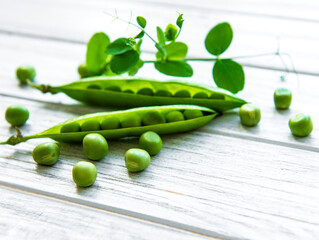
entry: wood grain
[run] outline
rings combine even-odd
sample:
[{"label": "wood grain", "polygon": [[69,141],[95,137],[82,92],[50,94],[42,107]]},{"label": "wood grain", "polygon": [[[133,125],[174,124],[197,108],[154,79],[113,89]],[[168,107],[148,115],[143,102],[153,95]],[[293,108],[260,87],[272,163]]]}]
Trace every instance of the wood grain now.
[{"label": "wood grain", "polygon": [[[221,21],[229,21],[233,26],[235,35],[232,45],[225,56],[232,56],[276,51],[279,37],[282,51],[290,53],[300,74],[299,79],[294,75],[288,75],[285,82],[280,80],[283,66],[279,59],[274,57],[247,59],[237,59],[246,66],[246,88],[239,96],[260,106],[262,110],[262,120],[256,128],[244,128],[239,122],[237,110],[226,113],[197,131],[163,137],[164,147],[160,154],[152,158],[152,163],[146,171],[135,174],[128,173],[125,167],[123,157],[127,149],[138,146],[138,139],[132,138],[109,142],[109,156],[98,162],[93,162],[98,168],[98,179],[91,188],[77,188],[71,178],[72,167],[77,161],[86,160],[79,145],[60,144],[61,154],[60,161],[52,167],[38,166],[32,159],[32,148],[48,139],[33,140],[14,146],[0,146],[0,239],[74,239],[86,239],[89,235],[96,239],[111,235],[115,239],[188,239],[216,238],[221,239],[318,239],[319,233],[319,173],[319,164],[316,160],[319,150],[319,129],[315,126],[319,123],[318,98],[318,32],[313,30],[318,28],[318,2],[314,0],[303,2],[297,0],[221,1],[202,0],[200,4],[194,1],[140,0],[94,1],[74,0],[64,1],[12,0],[3,2],[0,9],[0,103],[0,115],[4,114],[6,107],[12,104],[26,105],[30,111],[30,120],[21,129],[24,135],[38,132],[74,116],[108,109],[85,106],[70,99],[62,94],[44,95],[30,88],[18,86],[14,74],[18,64],[29,63],[37,68],[37,82],[55,85],[63,84],[79,79],[75,69],[84,60],[86,43],[93,32],[105,31],[114,37],[134,35],[136,30],[124,24],[114,23],[103,12],[117,9],[120,16],[129,19],[130,11],[134,10],[133,15],[144,15],[148,20],[147,30],[154,35],[155,26],[165,27],[168,22],[175,22],[176,9],[185,14],[185,24],[181,39],[191,45],[189,57],[207,56],[203,44],[206,33],[215,24]],[[308,138],[294,138],[287,127],[288,118],[299,112],[308,112],[313,118],[315,129]],[[275,87],[288,87],[293,90],[293,103],[289,111],[275,111],[272,97]],[[211,73],[212,63],[191,63],[195,71],[192,81],[212,85]],[[155,71],[152,65],[146,65],[137,76],[168,79]],[[3,119],[0,123],[0,141],[15,133]],[[153,43],[145,40],[143,59],[152,59],[154,55]]]},{"label": "wood grain", "polygon": [[[206,52],[203,43],[206,35],[210,28],[219,22],[226,21],[231,22],[235,34],[233,42],[229,50],[225,53],[224,57],[238,56],[277,51],[279,37],[281,51],[289,53],[292,57],[298,71],[302,73],[319,75],[318,67],[319,61],[316,56],[319,52],[317,47],[318,33],[312,30],[318,28],[319,21],[302,21],[304,16],[318,8],[317,4],[312,1],[307,4],[299,3],[290,4],[286,2],[279,3],[274,1],[270,2],[255,3],[251,1],[245,1],[241,7],[252,6],[250,12],[258,8],[265,12],[267,8],[261,7],[266,5],[278,13],[282,9],[286,10],[290,16],[304,8],[309,11],[297,19],[281,17],[275,17],[270,14],[248,14],[242,11],[232,11],[236,6],[242,4],[229,1],[226,5],[223,1],[223,7],[229,9],[224,11],[218,7],[222,3],[204,1],[202,6],[194,8],[195,3],[183,2],[160,4],[157,0],[146,4],[146,1],[110,1],[106,2],[101,0],[89,1],[43,1],[36,0],[28,1],[14,0],[6,2],[0,10],[0,20],[2,33],[19,34],[28,36],[80,43],[86,42],[95,31],[106,31],[114,39],[121,36],[134,36],[138,31],[132,27],[127,29],[127,24],[118,22],[111,23],[113,19],[105,14],[104,11],[113,12],[116,8],[120,16],[126,19],[130,19],[130,12],[133,11],[133,19],[138,15],[143,15],[149,20],[147,30],[156,37],[155,27],[160,25],[163,29],[170,22],[175,22],[176,16],[176,11],[183,12],[186,20],[180,40],[190,44],[189,57],[210,56]],[[275,69],[284,69],[279,58],[271,57],[265,58],[239,59],[240,63],[250,66]],[[144,43],[146,50],[155,52],[154,44],[147,39]],[[291,67],[289,59],[285,57],[287,64]],[[37,13],[30,16],[29,12]],[[57,12],[60,17],[56,18]],[[140,6],[136,10],[136,5]]]},{"label": "wood grain", "polygon": [[[319,181],[318,175],[319,167],[315,152],[267,144],[255,141],[212,134],[202,128],[200,131],[163,137],[164,147],[161,153],[153,158],[151,166],[145,171],[139,174],[128,174],[124,165],[123,157],[126,150],[137,146],[137,139],[131,139],[109,142],[109,155],[100,162],[95,162],[98,169],[98,178],[96,184],[87,189],[76,188],[71,178],[71,168],[78,160],[85,160],[80,145],[61,145],[61,161],[51,168],[38,166],[32,161],[31,152],[34,147],[44,140],[35,140],[15,146],[0,146],[0,168],[4,170],[0,177],[1,184],[67,200],[135,217],[210,236],[229,239],[267,239],[271,238],[284,239],[316,239],[319,222],[318,216],[319,212],[317,204],[319,193],[317,186]],[[32,117],[36,115],[22,130],[24,134],[41,130],[63,116],[71,116],[81,112],[81,107],[45,104],[28,102]],[[1,138],[13,131],[3,121],[0,125]],[[2,103],[10,104],[10,98],[1,97]]]},{"label": "wood grain", "polygon": [[54,198],[50,198],[37,194],[33,194],[23,191],[18,191],[14,189],[0,186],[0,194],[1,192],[0,203],[1,214],[0,223],[0,237],[2,240],[19,239],[38,239],[40,237],[51,240],[74,239],[110,239],[114,240],[133,239],[211,239],[202,235],[198,235],[161,225],[148,222],[107,211],[59,200]]}]

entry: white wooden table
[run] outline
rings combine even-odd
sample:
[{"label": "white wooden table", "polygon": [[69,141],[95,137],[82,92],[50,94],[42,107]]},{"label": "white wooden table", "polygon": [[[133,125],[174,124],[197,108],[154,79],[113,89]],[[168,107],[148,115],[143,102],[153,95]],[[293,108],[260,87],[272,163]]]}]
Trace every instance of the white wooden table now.
[{"label": "white wooden table", "polygon": [[[57,85],[70,82],[78,79],[76,68],[84,60],[87,41],[94,32],[104,31],[113,39],[122,36],[128,36],[136,30],[118,22],[111,23],[112,19],[103,12],[111,12],[116,8],[119,15],[127,19],[133,11],[133,16],[142,15],[148,20],[148,31],[154,35],[156,24],[164,27],[170,22],[174,22],[178,11],[184,13],[185,22],[181,40],[189,44],[189,57],[209,56],[204,49],[203,41],[210,28],[221,21],[229,21],[234,30],[234,41],[225,56],[249,55],[276,51],[280,40],[280,50],[290,54],[300,75],[289,74],[284,82],[280,80],[284,67],[277,57],[243,59],[239,61],[245,66],[246,86],[239,96],[260,106],[262,110],[262,120],[256,128],[245,128],[239,122],[237,110],[228,112],[197,131],[163,137],[164,147],[160,154],[152,159],[152,163],[146,171],[136,174],[129,174],[125,168],[123,155],[127,149],[137,146],[137,139],[108,142],[110,147],[108,156],[97,164],[98,176],[96,183],[90,188],[77,188],[72,180],[71,172],[73,164],[85,159],[80,145],[61,145],[61,159],[53,168],[36,165],[32,159],[32,149],[44,140],[34,140],[15,146],[0,146],[0,239],[219,239],[319,239],[319,100],[318,96],[319,78],[319,2],[295,0],[226,1],[208,0],[197,1],[185,0],[91,0],[45,0],[0,0],[0,114],[4,116],[5,109],[12,104],[24,104],[30,111],[30,120],[21,129],[25,135],[41,131],[68,118],[82,114],[106,110],[82,105],[60,94],[54,96],[44,95],[32,89],[19,87],[14,73],[17,66],[24,63],[33,64],[37,70],[37,81]],[[288,127],[288,118],[299,112],[309,112],[314,122],[314,132],[308,138],[296,138],[292,136]],[[273,92],[279,85],[293,89],[293,103],[289,111],[276,111],[273,104]],[[192,64],[195,71],[192,81],[213,84],[211,76],[211,63],[199,64]],[[2,116],[0,123],[0,139],[3,140],[14,133]],[[139,76],[168,79],[154,71],[153,66],[147,66],[140,71]],[[154,51],[152,43],[145,41],[143,58],[152,59]],[[285,58],[286,63],[290,66],[289,59]]]}]

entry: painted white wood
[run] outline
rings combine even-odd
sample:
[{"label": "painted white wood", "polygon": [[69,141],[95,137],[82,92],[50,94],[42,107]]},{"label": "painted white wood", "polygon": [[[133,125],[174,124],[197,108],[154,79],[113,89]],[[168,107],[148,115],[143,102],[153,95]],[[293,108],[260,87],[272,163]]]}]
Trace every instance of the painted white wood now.
[{"label": "painted white wood", "polygon": [[[2,172],[0,179],[1,184],[67,200],[124,214],[211,236],[229,239],[316,239],[318,234],[319,216],[318,200],[319,165],[316,152],[279,146],[267,143],[213,134],[209,130],[214,126],[213,122],[198,131],[170,136],[163,136],[164,146],[162,152],[157,156],[152,158],[151,166],[144,172],[137,174],[129,174],[124,165],[124,154],[127,149],[138,146],[137,138],[118,141],[109,141],[109,154],[104,160],[95,163],[98,169],[98,180],[92,187],[85,189],[77,188],[72,181],[71,174],[72,167],[77,161],[85,160],[80,145],[61,144],[61,159],[54,167],[37,166],[32,159],[32,150],[37,144],[47,140],[34,140],[15,146],[0,146],[0,168]],[[63,119],[81,113],[82,107],[66,106],[0,97],[5,106],[13,101],[17,103],[23,102],[30,107],[31,117],[29,123],[21,129],[24,134],[33,133],[53,124],[58,118]],[[2,121],[0,125],[1,139],[13,131]]]},{"label": "painted white wood", "polygon": [[30,193],[0,186],[0,207],[1,211],[0,224],[0,237],[2,240],[23,239],[27,240],[44,239],[54,240],[71,239],[117,239],[119,240],[128,239],[213,239],[207,237],[157,224],[99,209],[72,203],[68,201],[62,201],[55,198],[49,198],[42,195]]},{"label": "painted white wood", "polygon": [[[163,28],[170,22],[175,22],[176,16],[176,11],[183,12],[186,19],[183,32],[179,39],[189,44],[189,57],[210,56],[205,50],[203,43],[206,35],[210,28],[220,21],[229,21],[234,29],[234,38],[231,46],[224,55],[226,57],[247,55],[268,52],[276,52],[279,38],[281,43],[281,51],[289,53],[292,57],[298,71],[307,73],[318,74],[318,56],[317,40],[319,36],[317,32],[312,30],[318,28],[319,23],[315,21],[302,21],[297,19],[281,18],[276,18],[272,16],[246,14],[229,11],[222,11],[218,8],[214,10],[214,2],[210,3],[208,8],[203,7],[207,1],[203,1],[203,6],[198,8],[190,7],[196,3],[183,5],[181,1],[177,4],[143,4],[139,1],[69,1],[40,1],[36,0],[30,1],[13,0],[5,2],[0,10],[0,17],[1,29],[5,32],[14,33],[18,32],[28,35],[79,42],[86,42],[95,31],[106,31],[114,39],[121,36],[134,36],[138,31],[131,26],[127,31],[127,24],[118,22],[112,23],[112,18],[106,15],[104,11],[112,12],[116,8],[120,16],[126,19],[130,19],[130,11],[133,11],[133,19],[138,15],[144,15],[148,20],[148,31],[156,37],[155,27],[159,25]],[[276,58],[259,58],[257,59],[240,59],[241,63],[260,67],[275,68],[283,68],[282,63]],[[155,52],[154,43],[147,39],[144,44],[146,50]],[[284,4],[277,4],[273,1],[268,4],[269,8],[287,9]],[[292,12],[300,10],[300,4],[291,4]],[[261,6],[249,2],[245,5],[255,5],[257,9],[268,3],[263,2]],[[313,8],[312,3],[307,5],[306,9],[316,9],[317,3]],[[230,1],[227,8],[232,10],[232,5]]]},{"label": "painted white wood", "polygon": [[[29,232],[29,239],[42,238],[51,232],[41,232],[41,228],[31,231],[39,219],[46,226],[73,234],[79,227],[84,232],[113,233],[114,221],[121,225],[116,239],[124,239],[140,233],[146,228],[147,233],[155,232],[157,237],[163,239],[194,239],[203,237],[184,230],[224,239],[319,239],[318,175],[319,165],[317,159],[319,142],[318,87],[317,77],[301,74],[299,83],[294,75],[289,75],[286,82],[280,82],[281,72],[246,67],[246,87],[240,96],[259,105],[262,110],[262,121],[257,128],[245,128],[240,125],[236,110],[225,114],[197,131],[163,137],[164,147],[161,153],[155,157],[147,170],[138,174],[129,174],[125,169],[123,157],[126,150],[138,145],[137,138],[109,142],[110,151],[107,157],[99,162],[94,162],[98,169],[98,181],[90,188],[77,188],[72,181],[71,170],[76,161],[85,160],[80,145],[61,144],[61,159],[54,167],[37,166],[32,159],[32,150],[37,144],[47,140],[34,140],[15,146],[0,146],[0,185],[27,191],[23,193],[17,193],[1,188],[0,206],[1,210],[0,228],[19,222],[24,228],[14,229],[10,234],[16,238]],[[44,95],[28,88],[18,88],[14,73],[15,68],[22,63],[30,63],[36,66],[38,73],[37,81],[55,85],[70,82],[77,79],[76,67],[85,58],[85,43],[93,32],[104,30],[114,38],[135,33],[134,27],[126,30],[126,24],[110,23],[111,19],[104,14],[103,10],[112,11],[116,7],[123,18],[129,18],[129,12],[147,17],[149,30],[153,35],[156,24],[165,27],[166,23],[175,21],[176,10],[185,13],[185,28],[180,38],[190,44],[189,56],[200,56],[204,54],[203,40],[210,27],[220,21],[229,21],[233,26],[235,35],[233,43],[226,56],[252,54],[277,50],[277,37],[281,35],[281,50],[291,53],[298,70],[314,75],[318,74],[318,32],[312,30],[318,28],[317,1],[285,1],[201,1],[202,6],[193,1],[137,1],[42,1],[0,0],[0,84],[0,116],[10,104],[22,104],[28,106],[32,115],[27,124],[20,129],[25,134],[35,133],[73,116],[103,110],[81,105],[60,94],[54,96]],[[293,138],[287,126],[288,118],[299,111],[309,112],[314,120],[315,131],[307,138]],[[278,112],[273,108],[272,95],[276,86],[287,86],[295,92],[291,110]],[[282,69],[282,65],[277,59],[271,57],[262,59],[243,59],[239,61],[245,65],[269,69]],[[201,83],[211,84],[211,64],[194,64],[195,74],[192,80]],[[106,223],[102,226],[88,229],[82,221],[68,222],[69,229],[57,224],[69,217],[83,218],[88,216],[94,221]],[[5,139],[15,132],[3,119],[0,123],[0,140]],[[163,79],[168,77],[156,73],[151,66],[147,66],[138,75]],[[32,203],[33,209],[22,211],[21,198]],[[63,214],[57,216],[55,211],[44,211],[50,202]],[[145,50],[154,51],[151,41],[145,41]],[[42,215],[35,211],[37,204],[41,204],[43,210]],[[145,54],[142,59],[151,59],[153,55]],[[138,229],[124,230],[134,224]],[[39,197],[33,193],[55,198]],[[55,240],[61,235],[52,235]],[[109,219],[104,220],[106,213]]]}]

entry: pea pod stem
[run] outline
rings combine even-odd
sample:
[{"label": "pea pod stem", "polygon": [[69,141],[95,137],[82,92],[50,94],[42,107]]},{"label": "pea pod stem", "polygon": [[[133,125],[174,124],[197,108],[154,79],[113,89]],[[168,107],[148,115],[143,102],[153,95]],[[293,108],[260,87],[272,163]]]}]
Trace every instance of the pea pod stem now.
[{"label": "pea pod stem", "polygon": [[49,85],[45,85],[43,84],[39,85],[34,83],[29,80],[27,80],[27,84],[32,87],[39,90],[43,93],[47,93],[49,92],[53,94],[54,93],[56,93],[52,90],[54,89]]},{"label": "pea pod stem", "polygon": [[15,145],[19,143],[27,141],[27,140],[31,138],[29,137],[23,137],[20,130],[19,131],[18,127],[15,127],[15,129],[17,133],[15,136],[11,136],[8,140],[4,142],[0,142],[1,145],[6,144],[11,145]]}]

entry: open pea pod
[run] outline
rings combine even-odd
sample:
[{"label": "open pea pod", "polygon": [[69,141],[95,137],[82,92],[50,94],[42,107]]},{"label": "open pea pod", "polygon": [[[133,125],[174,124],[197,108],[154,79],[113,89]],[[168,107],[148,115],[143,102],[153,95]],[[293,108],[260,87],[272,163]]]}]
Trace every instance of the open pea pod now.
[{"label": "open pea pod", "polygon": [[173,105],[174,104],[190,104],[208,107],[220,112],[239,107],[247,102],[222,89],[198,85],[176,81],[159,81],[136,78],[120,78],[98,77],[91,77],[83,80],[60,86],[39,85],[29,82],[29,85],[40,90],[45,93],[49,92],[53,94],[62,92],[74,99],[88,104],[104,106],[112,106],[126,108],[146,106]]},{"label": "open pea pod", "polygon": [[24,137],[18,132],[17,136],[12,136],[5,142],[1,142],[0,144],[6,144],[15,145],[21,142],[36,138],[50,138],[57,141],[64,142],[79,142],[89,133],[98,133],[102,135],[107,139],[115,139],[133,136],[139,136],[147,131],[153,131],[159,134],[169,134],[190,131],[198,128],[206,124],[218,114],[213,110],[205,107],[190,105],[171,105],[169,106],[160,106],[144,107],[119,111],[114,111],[90,114],[70,119],[62,123],[52,127],[40,133]]}]

